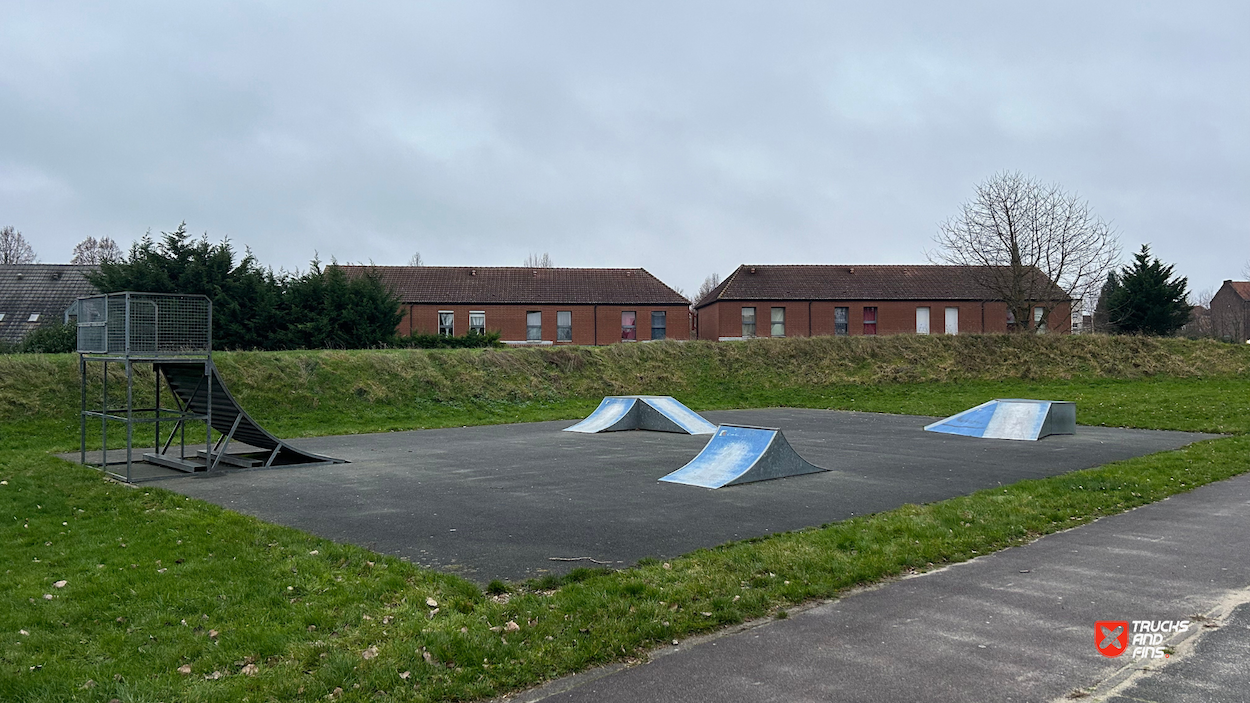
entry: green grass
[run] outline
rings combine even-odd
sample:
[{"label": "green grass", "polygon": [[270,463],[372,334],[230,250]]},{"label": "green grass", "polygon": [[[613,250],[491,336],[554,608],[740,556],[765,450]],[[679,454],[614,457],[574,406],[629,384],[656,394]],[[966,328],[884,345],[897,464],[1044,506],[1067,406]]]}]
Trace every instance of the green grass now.
[{"label": "green grass", "polygon": [[[0,701],[101,701],[376,700],[466,700],[504,693],[597,664],[644,656],[650,648],[726,625],[783,613],[806,600],[835,597],[848,588],[967,559],[1250,470],[1250,383],[1237,352],[1203,373],[1159,375],[1107,371],[1084,373],[1039,374],[947,378],[929,369],[926,381],[895,383],[874,366],[877,381],[827,374],[820,384],[803,375],[785,385],[768,373],[744,379],[767,350],[720,351],[676,349],[696,359],[683,363],[679,396],[699,409],[783,405],[948,415],[991,397],[1017,396],[1077,399],[1081,423],[1225,432],[1235,436],[1111,465],[698,552],[617,572],[583,569],[538,583],[477,585],[349,545],[339,545],[149,486],[127,489],[47,454],[77,445],[76,388],[69,413],[60,408],[65,360],[53,358],[15,368],[0,356],[0,405],[24,403],[28,412],[8,412],[0,431],[0,591]],[[519,378],[501,375],[480,393],[438,389],[439,375],[463,380],[477,360],[471,352],[419,353],[421,358],[375,354],[222,355],[223,374],[260,420],[288,436],[577,417],[592,408],[602,390],[592,374],[645,375],[653,350],[610,352],[641,355],[594,371],[592,362],[547,376],[548,359],[526,352],[490,360],[488,372],[515,364]],[[1181,345],[1153,352],[1200,365],[1226,348]],[[605,352],[561,349],[600,363]],[[1153,357],[1142,360],[1151,369],[1173,364]],[[737,375],[725,375],[728,362],[739,363]],[[777,362],[794,370],[808,361]]]}]

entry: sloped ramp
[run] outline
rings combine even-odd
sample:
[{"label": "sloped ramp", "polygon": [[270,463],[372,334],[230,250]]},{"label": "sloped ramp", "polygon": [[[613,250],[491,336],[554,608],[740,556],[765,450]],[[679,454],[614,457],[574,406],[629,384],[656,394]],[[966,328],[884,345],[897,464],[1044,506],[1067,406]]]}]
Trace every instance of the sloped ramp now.
[{"label": "sloped ramp", "polygon": [[995,399],[953,416],[925,426],[926,431],[938,432],[983,438],[1033,441],[1049,435],[1075,434],[1076,422],[1076,412],[1075,403],[1068,401],[1053,401],[1022,399]]},{"label": "sloped ramp", "polygon": [[640,396],[609,396],[604,398],[594,412],[581,422],[564,430],[572,432],[593,433],[632,430],[636,429],[690,434],[694,435],[713,434],[717,427],[670,396]]},{"label": "sloped ramp", "polygon": [[780,429],[732,425],[721,425],[701,452],[683,467],[658,480],[715,489],[726,486],[827,471],[811,464],[798,455],[788,442]]},{"label": "sloped ramp", "polygon": [[[154,370],[164,378],[184,411],[199,415],[208,414],[211,387],[211,427],[226,437],[226,442],[213,457],[199,457],[215,465],[218,460],[237,465],[253,465],[276,466],[317,463],[346,463],[342,460],[306,452],[295,448],[266,431],[245,412],[233,397],[213,364],[206,364],[211,372],[206,374],[205,362],[176,362],[162,361],[154,363]],[[246,463],[226,453],[230,441],[243,443],[263,451],[265,456]],[[144,454],[148,461],[186,470],[186,462],[156,454]]]}]

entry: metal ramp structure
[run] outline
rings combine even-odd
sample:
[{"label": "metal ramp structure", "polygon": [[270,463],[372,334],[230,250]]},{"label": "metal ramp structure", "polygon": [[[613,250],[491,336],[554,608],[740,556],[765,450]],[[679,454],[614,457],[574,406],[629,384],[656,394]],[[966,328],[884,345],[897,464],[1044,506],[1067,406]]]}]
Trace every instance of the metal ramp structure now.
[{"label": "metal ramp structure", "polygon": [[[298,450],[262,429],[239,405],[227,389],[212,360],[212,303],[206,296],[126,292],[78,298],[77,341],[81,383],[80,435],[81,461],[125,482],[159,478],[146,469],[136,473],[135,430],[150,427],[153,452],[145,452],[141,459],[152,465],[187,472],[212,471],[222,464],[244,467],[344,462]],[[154,381],[151,395],[134,383],[136,366],[152,364]],[[98,428],[99,462],[88,463],[88,425]],[[124,429],[124,449],[110,448],[109,427],[121,424]],[[99,365],[99,401],[89,403],[89,388],[98,380],[88,371]],[[124,371],[123,391],[110,393],[110,380],[118,375],[118,366]],[[162,381],[172,391],[177,408],[162,403]],[[228,453],[232,442],[251,446],[251,453]],[[192,425],[192,440],[203,449],[187,446],[187,425]],[[124,454],[124,460],[110,461],[110,452]]]},{"label": "metal ramp structure", "polygon": [[655,396],[633,395],[629,396],[609,396],[604,398],[594,412],[580,422],[564,430],[569,432],[592,433],[633,430],[644,430],[702,435],[716,433],[716,426],[670,396]]},{"label": "metal ramp structure", "polygon": [[1070,435],[1076,432],[1076,408],[1074,402],[1021,399],[995,399],[955,415],[925,426],[924,430],[979,438],[1033,441],[1051,435]]},{"label": "metal ramp structure", "polygon": [[[142,456],[148,462],[185,471],[196,471],[214,468],[221,463],[247,468],[319,463],[344,463],[343,461],[299,450],[272,435],[252,419],[235,400],[212,363],[173,361],[160,361],[153,364],[159,379],[163,378],[175,396],[180,412],[186,415],[206,418],[208,425],[220,433],[220,437],[211,450],[197,450],[198,462],[164,454],[173,438],[173,433],[159,453],[146,453]],[[261,451],[249,454],[228,454],[231,441],[247,445]]]},{"label": "metal ramp structure", "polygon": [[683,467],[659,479],[664,482],[677,483],[713,489],[721,487],[827,471],[806,461],[793,449],[780,429],[733,425],[721,425],[701,452]]}]

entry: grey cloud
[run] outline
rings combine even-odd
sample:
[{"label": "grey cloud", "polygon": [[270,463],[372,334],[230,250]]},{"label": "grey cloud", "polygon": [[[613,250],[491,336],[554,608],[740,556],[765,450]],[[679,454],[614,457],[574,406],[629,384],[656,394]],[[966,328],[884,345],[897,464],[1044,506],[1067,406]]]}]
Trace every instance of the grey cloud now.
[{"label": "grey cloud", "polygon": [[0,8],[0,218],[26,232],[46,262],[67,259],[73,243],[90,233],[125,240],[187,220],[192,229],[249,245],[264,262],[293,269],[314,256],[402,264],[417,249],[430,264],[517,264],[531,251],[549,251],[558,265],[645,266],[670,283],[694,290],[705,275],[744,262],[918,262],[936,227],[992,172],[1018,169],[1079,192],[1118,227],[1129,249],[1145,240],[1201,287],[1235,275],[1250,252],[1248,189],[1250,94],[1243,86],[1250,55],[1242,38],[1250,13],[1241,3],[1049,3],[1042,9],[998,3],[630,3],[447,3],[347,5],[273,2],[208,5],[31,3]]}]

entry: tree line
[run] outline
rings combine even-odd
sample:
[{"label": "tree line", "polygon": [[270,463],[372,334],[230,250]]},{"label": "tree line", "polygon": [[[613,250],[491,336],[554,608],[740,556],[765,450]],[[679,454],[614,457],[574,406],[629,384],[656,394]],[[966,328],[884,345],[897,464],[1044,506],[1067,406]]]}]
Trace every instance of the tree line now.
[{"label": "tree line", "polygon": [[87,277],[103,293],[130,291],[207,295],[213,302],[213,348],[234,350],[345,349],[397,346],[486,346],[497,343],[497,335],[474,335],[475,340],[440,339],[435,336],[397,337],[396,329],[403,316],[398,298],[375,273],[366,269],[362,275],[347,276],[342,268],[313,260],[305,273],[276,272],[261,265],[248,249],[239,257],[228,239],[214,244],[205,236],[193,238],[183,222],[174,232],[163,232],[159,239],[146,235],[133,245],[126,256],[101,262],[99,271]]}]

